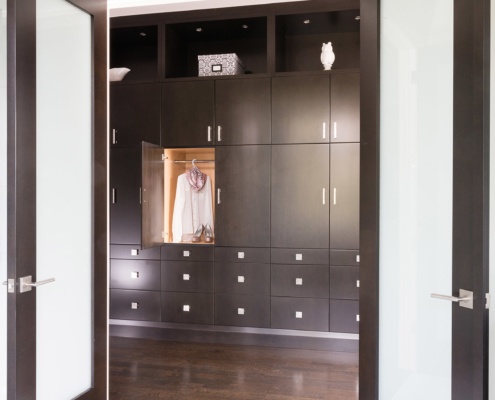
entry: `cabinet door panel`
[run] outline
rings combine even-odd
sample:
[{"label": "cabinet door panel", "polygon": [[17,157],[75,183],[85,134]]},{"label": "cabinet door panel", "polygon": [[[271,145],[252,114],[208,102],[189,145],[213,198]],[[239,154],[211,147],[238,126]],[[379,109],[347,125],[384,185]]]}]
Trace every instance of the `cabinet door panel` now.
[{"label": "cabinet door panel", "polygon": [[215,325],[270,328],[270,297],[266,296],[229,295],[224,295],[220,294],[215,296]]},{"label": "cabinet door panel", "polygon": [[115,244],[141,244],[141,213],[140,196],[141,174],[141,148],[116,148],[111,150],[110,157],[110,184],[111,190],[110,203],[110,243]]},{"label": "cabinet door panel", "polygon": [[357,284],[359,277],[359,267],[345,266],[332,266],[330,269],[330,296],[332,299],[336,299],[359,300],[359,288]]},{"label": "cabinet door panel", "polygon": [[161,260],[192,261],[213,261],[214,257],[214,250],[213,246],[209,245],[179,245],[167,244],[161,247]]},{"label": "cabinet door panel", "polygon": [[209,262],[197,262],[175,261],[162,261],[161,266],[162,287],[161,285],[162,291],[187,292],[198,292],[213,293],[213,263]]},{"label": "cabinet door panel", "polygon": [[271,241],[272,247],[298,248],[328,248],[329,230],[329,211],[328,198],[329,176],[329,145],[318,144],[320,145],[282,145],[272,146],[272,195],[271,212],[272,218]]},{"label": "cabinet door panel", "polygon": [[360,144],[331,144],[331,176],[330,180],[332,196],[330,210],[330,247],[333,249],[359,249],[359,181],[360,173],[359,169],[360,161]]},{"label": "cabinet door panel", "polygon": [[277,264],[286,264],[313,265],[317,264],[322,265],[329,265],[329,253],[328,249],[294,249],[272,248],[271,251],[271,262]]},{"label": "cabinet door panel", "polygon": [[110,319],[116,319],[139,320],[148,321],[160,321],[160,292],[148,291],[130,290],[110,289]]},{"label": "cabinet door panel", "polygon": [[111,147],[141,147],[141,141],[151,142],[155,144],[159,144],[160,138],[160,106],[161,96],[159,84],[140,84],[136,85],[110,85],[110,115]]},{"label": "cabinet door panel", "polygon": [[360,142],[360,77],[359,73],[331,74],[331,142]]},{"label": "cabinet door panel", "polygon": [[270,264],[264,264],[237,263],[223,262],[215,262],[215,293],[232,294],[248,294],[270,296]]},{"label": "cabinet door panel", "polygon": [[359,313],[359,301],[347,300],[330,300],[330,332],[349,333],[359,333],[359,323],[357,320],[357,316]]},{"label": "cabinet door panel", "polygon": [[110,286],[111,288],[160,291],[160,261],[140,260],[111,260],[111,281]]},{"label": "cabinet door panel", "polygon": [[201,81],[199,82],[174,82],[162,84],[162,146],[167,147],[205,146],[213,145],[214,141],[214,81]]},{"label": "cabinet door panel", "polygon": [[213,294],[195,293],[175,293],[161,292],[162,308],[162,321],[167,322],[202,324],[213,324],[214,320],[213,315]]},{"label": "cabinet door panel", "polygon": [[328,315],[329,307],[328,299],[300,298],[271,297],[271,327],[279,329],[291,329],[321,331],[328,331],[329,323]]},{"label": "cabinet door panel", "polygon": [[308,297],[329,298],[329,271],[328,266],[300,265],[281,265],[271,264],[271,292],[272,296],[301,297]]},{"label": "cabinet door panel", "polygon": [[330,85],[329,76],[322,75],[320,76],[302,76],[273,78],[272,83],[272,143],[325,143],[329,141]]},{"label": "cabinet door panel", "polygon": [[215,247],[215,254],[214,252],[215,261],[227,262],[244,263],[255,263],[270,264],[270,248],[227,247]]},{"label": "cabinet door panel", "polygon": [[217,246],[270,247],[270,146],[240,146],[216,147],[216,174],[217,196],[215,230],[215,242]]},{"label": "cabinet door panel", "polygon": [[330,250],[330,265],[341,266],[359,266],[360,259],[359,254],[359,250]]},{"label": "cabinet door panel", "polygon": [[269,144],[271,140],[271,96],[270,79],[266,78],[244,79],[220,80],[216,81],[215,88],[216,141],[216,145],[249,144]]}]

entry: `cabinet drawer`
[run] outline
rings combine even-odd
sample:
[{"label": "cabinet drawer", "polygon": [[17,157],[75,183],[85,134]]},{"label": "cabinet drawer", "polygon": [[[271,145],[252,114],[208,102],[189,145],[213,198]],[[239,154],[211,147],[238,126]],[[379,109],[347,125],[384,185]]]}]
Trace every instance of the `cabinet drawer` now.
[{"label": "cabinet drawer", "polygon": [[146,291],[128,290],[112,289],[110,292],[110,318],[115,319],[139,320],[146,321],[160,321],[160,292]]},{"label": "cabinet drawer", "polygon": [[270,264],[270,248],[248,248],[226,247],[215,247],[215,261],[228,262],[251,263],[255,263]]},{"label": "cabinet drawer", "polygon": [[162,321],[167,322],[183,323],[202,324],[213,324],[213,294],[197,293],[175,293],[161,292],[162,316]]},{"label": "cabinet drawer", "polygon": [[272,296],[305,297],[329,298],[329,266],[299,265],[279,265],[275,264],[271,266],[271,292]]},{"label": "cabinet drawer", "polygon": [[294,329],[301,330],[328,331],[329,317],[329,303],[327,299],[303,298],[293,298],[271,297],[271,327],[279,329]]},{"label": "cabinet drawer", "polygon": [[161,260],[192,261],[213,261],[213,246],[209,245],[164,245],[161,249]]},{"label": "cabinet drawer", "polygon": [[359,266],[359,250],[330,250],[330,265],[337,266]]},{"label": "cabinet drawer", "polygon": [[226,295],[220,294],[215,296],[215,325],[257,327],[270,328],[270,297],[266,296],[234,295]]},{"label": "cabinet drawer", "polygon": [[110,245],[110,258],[115,259],[127,259],[132,260],[136,259],[141,260],[160,260],[160,249],[159,247],[142,250],[140,249],[140,245]]},{"label": "cabinet drawer", "polygon": [[359,288],[357,284],[359,277],[359,267],[345,266],[340,267],[330,266],[330,298],[335,299],[359,300]]},{"label": "cabinet drawer", "polygon": [[309,264],[324,265],[329,265],[329,251],[326,249],[294,249],[272,248],[271,251],[271,262],[275,264],[303,264],[305,265]]},{"label": "cabinet drawer", "polygon": [[127,289],[144,290],[153,290],[160,291],[160,261],[140,260],[121,260],[111,259],[111,280],[110,287],[113,288]]},{"label": "cabinet drawer", "polygon": [[219,262],[215,262],[215,293],[232,294],[244,294],[261,295],[270,296],[270,264],[264,264],[236,263]]},{"label": "cabinet drawer", "polygon": [[177,261],[161,261],[161,285],[162,291],[187,292],[196,292],[213,293],[213,263],[209,262]]},{"label": "cabinet drawer", "polygon": [[347,300],[330,300],[330,332],[351,333],[359,333],[359,322],[356,320],[359,313],[359,301]]}]

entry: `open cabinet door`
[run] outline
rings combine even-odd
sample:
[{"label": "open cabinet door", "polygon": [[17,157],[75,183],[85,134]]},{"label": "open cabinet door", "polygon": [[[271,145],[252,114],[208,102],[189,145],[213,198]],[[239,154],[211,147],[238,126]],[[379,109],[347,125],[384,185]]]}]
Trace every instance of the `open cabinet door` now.
[{"label": "open cabinet door", "polygon": [[142,249],[160,246],[164,243],[163,234],[164,236],[164,162],[163,158],[165,149],[160,146],[145,142],[142,142],[142,197],[141,201],[142,213],[142,230],[141,237]]}]

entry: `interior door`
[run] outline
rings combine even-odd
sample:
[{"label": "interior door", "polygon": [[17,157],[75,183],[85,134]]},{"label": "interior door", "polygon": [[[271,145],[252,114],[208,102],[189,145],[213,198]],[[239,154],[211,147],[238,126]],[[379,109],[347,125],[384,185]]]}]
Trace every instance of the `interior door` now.
[{"label": "interior door", "polygon": [[[382,0],[380,26],[381,75],[380,96],[380,141],[370,141],[369,131],[363,130],[361,189],[370,189],[370,182],[379,187],[379,192],[362,190],[361,246],[361,287],[377,287],[378,271],[374,265],[379,260],[380,307],[367,296],[360,296],[360,398],[397,400],[422,398],[479,400],[488,398],[487,334],[488,330],[487,294],[488,272],[488,148],[489,32],[490,0],[429,0],[413,2]],[[369,315],[376,317],[380,316],[379,339],[369,323]],[[379,216],[379,245],[370,251],[372,241]],[[369,171],[377,154],[374,143],[379,143],[380,167]],[[374,202],[378,194],[380,213],[367,213]],[[377,341],[374,349],[369,346],[370,338]],[[379,186],[374,180],[379,170]]]},{"label": "interior door", "polygon": [[7,83],[7,286],[8,328],[7,399],[31,399],[106,398],[107,352],[107,137],[106,1],[77,0],[71,3],[64,0],[7,0]]}]

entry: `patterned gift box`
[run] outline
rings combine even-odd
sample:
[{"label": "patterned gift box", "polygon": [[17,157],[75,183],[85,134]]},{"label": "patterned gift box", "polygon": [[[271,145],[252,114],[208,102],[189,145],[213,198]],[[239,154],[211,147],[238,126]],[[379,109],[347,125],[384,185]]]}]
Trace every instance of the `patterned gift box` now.
[{"label": "patterned gift box", "polygon": [[244,74],[244,67],[242,63],[235,53],[228,54],[200,55],[198,57],[198,76],[234,75]]}]

